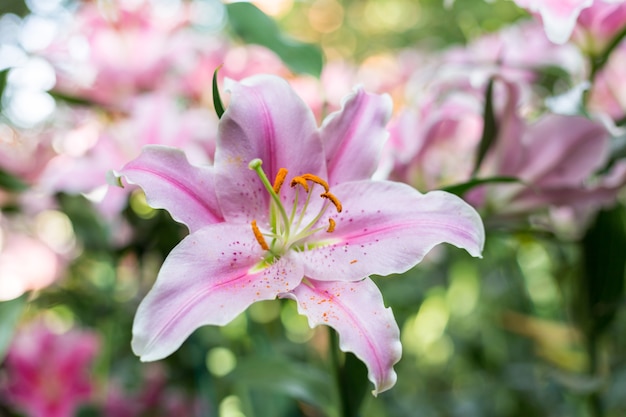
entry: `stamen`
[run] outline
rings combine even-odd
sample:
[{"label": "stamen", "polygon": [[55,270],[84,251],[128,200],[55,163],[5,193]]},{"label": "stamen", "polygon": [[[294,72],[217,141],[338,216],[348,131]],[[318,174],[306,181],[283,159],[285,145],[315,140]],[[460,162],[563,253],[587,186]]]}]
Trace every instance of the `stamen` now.
[{"label": "stamen", "polygon": [[305,179],[301,176],[296,176],[298,177],[294,177],[291,181],[291,187],[294,187],[299,184],[300,185],[304,188],[307,193],[309,192],[309,188],[307,183]]},{"label": "stamen", "polygon": [[327,194],[329,191],[329,186],[327,182],[321,178],[313,174],[307,173],[300,176],[306,180],[308,180],[321,185],[324,189]]},{"label": "stamen", "polygon": [[336,224],[335,220],[331,218],[329,218],[329,226],[326,232],[331,233],[335,230]]},{"label": "stamen", "polygon": [[329,192],[325,192],[320,195],[321,197],[326,198],[332,202],[335,206],[337,210],[338,214],[342,212],[342,207],[341,203],[338,198],[331,193]]},{"label": "stamen", "polygon": [[251,225],[253,233],[258,243],[259,243],[263,250],[269,251],[270,249],[263,235],[257,225],[256,220],[252,220]]},{"label": "stamen", "polygon": [[287,169],[283,168],[280,168],[275,178],[273,186],[273,189],[276,194],[278,194],[283,184],[288,173]]}]

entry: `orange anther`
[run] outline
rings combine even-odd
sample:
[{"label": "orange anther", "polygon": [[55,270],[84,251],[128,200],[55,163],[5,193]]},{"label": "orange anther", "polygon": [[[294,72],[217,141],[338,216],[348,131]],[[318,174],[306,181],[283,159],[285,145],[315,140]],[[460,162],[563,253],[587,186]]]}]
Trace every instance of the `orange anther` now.
[{"label": "orange anther", "polygon": [[257,241],[259,243],[263,250],[269,251],[269,247],[263,235],[257,225],[256,220],[252,220],[251,224],[252,230]]},{"label": "orange anther", "polygon": [[321,197],[326,198],[332,202],[335,206],[337,210],[338,213],[342,212],[342,207],[341,203],[338,198],[331,193],[329,192],[325,192],[320,195]]},{"label": "orange anther", "polygon": [[299,176],[295,177],[291,180],[291,187],[294,187],[299,184],[300,185],[304,188],[307,193],[308,193],[309,189],[308,185],[306,181],[303,177]]},{"label": "orange anther", "polygon": [[336,224],[335,220],[331,218],[329,218],[329,226],[327,230],[325,230],[329,233],[333,232],[335,230]]},{"label": "orange anther", "polygon": [[306,180],[311,181],[320,185],[324,188],[325,192],[328,193],[329,191],[329,186],[327,182],[321,178],[313,174],[307,173],[300,176]]},{"label": "orange anther", "polygon": [[275,178],[273,186],[273,189],[276,194],[278,194],[284,182],[288,172],[286,168],[280,168]]}]

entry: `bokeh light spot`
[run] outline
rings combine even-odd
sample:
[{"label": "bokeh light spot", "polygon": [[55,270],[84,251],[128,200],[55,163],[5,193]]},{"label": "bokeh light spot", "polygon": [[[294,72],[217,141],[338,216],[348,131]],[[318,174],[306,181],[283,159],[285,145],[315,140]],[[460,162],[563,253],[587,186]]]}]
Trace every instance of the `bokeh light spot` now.
[{"label": "bokeh light spot", "polygon": [[316,0],[310,7],[308,14],[309,23],[314,30],[323,33],[330,33],[340,28],[342,24],[344,16],[344,8],[335,0]]},{"label": "bokeh light spot", "polygon": [[207,369],[214,375],[219,377],[224,376],[231,372],[236,367],[236,357],[232,351],[226,348],[220,347],[211,349],[207,354],[206,361]]}]

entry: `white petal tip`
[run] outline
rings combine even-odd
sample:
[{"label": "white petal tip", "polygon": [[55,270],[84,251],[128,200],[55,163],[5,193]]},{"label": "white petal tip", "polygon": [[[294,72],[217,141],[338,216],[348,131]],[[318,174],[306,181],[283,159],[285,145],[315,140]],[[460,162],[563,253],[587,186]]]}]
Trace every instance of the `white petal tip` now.
[{"label": "white petal tip", "polygon": [[122,188],[124,188],[124,186],[121,179],[121,174],[115,171],[111,170],[109,170],[106,174],[106,183],[112,186],[116,186]]}]

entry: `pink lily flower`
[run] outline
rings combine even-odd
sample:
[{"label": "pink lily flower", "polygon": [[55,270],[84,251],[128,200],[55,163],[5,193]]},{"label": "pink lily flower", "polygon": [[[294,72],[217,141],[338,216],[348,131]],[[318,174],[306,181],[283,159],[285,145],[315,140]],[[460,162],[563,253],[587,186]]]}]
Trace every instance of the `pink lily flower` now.
[{"label": "pink lily flower", "polygon": [[605,175],[596,173],[606,165],[609,158],[611,142],[610,134],[605,125],[597,121],[580,116],[570,116],[546,113],[530,124],[519,115],[519,86],[505,82],[508,98],[499,116],[500,130],[495,146],[490,150],[479,172],[478,177],[504,176],[519,178],[524,184],[506,184],[481,187],[471,190],[465,198],[474,205],[496,210],[499,215],[515,215],[534,212],[550,207],[568,207],[580,213],[590,213],[601,207],[613,204],[617,194],[626,182],[626,163],[619,161]]},{"label": "pink lily flower", "polygon": [[398,325],[370,276],[405,272],[419,262],[431,248],[444,241],[465,249],[473,256],[480,256],[485,234],[479,215],[458,197],[440,191],[422,194],[405,184],[370,179],[377,167],[380,150],[387,135],[384,128],[392,108],[388,96],[371,95],[360,89],[347,98],[342,109],[326,118],[319,128],[311,111],[282,78],[264,75],[229,83],[230,105],[220,120],[214,166],[194,166],[188,163],[184,153],[174,148],[148,145],[140,156],[123,167],[118,174],[143,188],[151,206],[167,209],[174,219],[187,225],[191,233],[167,256],[155,284],[138,308],[133,329],[132,350],[145,361],[159,360],[174,352],[194,330],[203,325],[225,325],[255,302],[279,297],[294,299],[312,327],[322,323],[332,327],[340,334],[340,349],[351,351],[365,363],[376,394],[392,387],[397,377],[392,367],[401,357]]},{"label": "pink lily flower", "polygon": [[23,411],[30,417],[70,417],[75,415],[79,405],[89,400],[93,389],[89,374],[89,369],[99,349],[99,342],[95,335],[87,331],[73,330],[63,334],[55,334],[40,323],[21,329],[14,339],[7,355],[4,366],[8,375],[7,383],[3,388],[2,397],[17,408]]},{"label": "pink lily flower", "polygon": [[[572,34],[578,18],[582,11],[594,4],[594,0],[514,0],[517,5],[539,15],[543,23],[546,34],[552,42],[561,44],[567,42]],[[603,0],[608,3],[619,3],[624,0]]]},{"label": "pink lily flower", "polygon": [[590,54],[594,55],[602,53],[615,36],[626,26],[626,3],[622,2],[615,3],[595,2],[592,6],[583,10],[579,17],[571,39],[583,50]]},{"label": "pink lily flower", "polygon": [[[594,173],[603,167],[608,159],[610,147],[610,134],[601,123],[579,116],[570,116],[546,114],[534,123],[522,125],[518,135],[501,136],[501,141],[492,154],[497,160],[495,169],[498,175],[513,176],[519,178],[529,186],[504,185],[491,188],[489,194],[492,205],[501,207],[501,213],[513,213],[526,212],[547,206],[570,207],[585,212],[612,204],[618,192],[626,182],[626,165],[623,161],[616,164],[608,174],[595,178]],[[471,192],[467,199],[474,201]]]},{"label": "pink lily flower", "polygon": [[404,108],[392,122],[390,128],[390,139],[387,143],[387,152],[390,156],[390,178],[409,183],[419,190],[426,191],[467,181],[471,176],[474,160],[475,151],[480,141],[483,127],[482,102],[470,92],[456,91],[447,95],[441,103],[435,100],[443,100],[438,96],[425,98],[418,105]]}]

